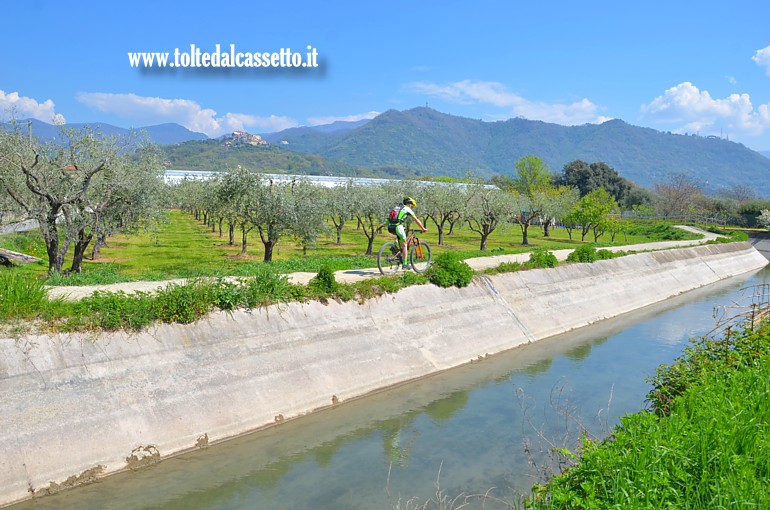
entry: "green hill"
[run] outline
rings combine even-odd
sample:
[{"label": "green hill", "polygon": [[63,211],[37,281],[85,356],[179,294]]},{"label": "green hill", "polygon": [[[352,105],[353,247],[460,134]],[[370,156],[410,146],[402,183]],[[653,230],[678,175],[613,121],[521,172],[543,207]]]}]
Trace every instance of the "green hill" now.
[{"label": "green hill", "polygon": [[311,175],[348,175],[353,176],[366,174],[347,164],[330,160],[317,155],[296,153],[275,145],[252,145],[243,143],[227,144],[222,140],[190,141],[163,147],[166,157],[166,167],[183,170],[195,170],[222,171],[239,166],[253,170],[265,172]]},{"label": "green hill", "polygon": [[578,159],[590,162],[604,161],[624,176],[642,186],[648,187],[674,173],[685,173],[699,180],[709,189],[715,190],[739,184],[752,184],[760,195],[770,196],[770,159],[739,144],[718,138],[678,135],[630,125],[620,120],[571,127],[518,118],[505,121],[488,122],[449,115],[427,108],[416,108],[408,111],[389,110],[361,126],[345,132],[324,133],[317,130],[303,130],[297,135],[283,131],[279,138],[288,142],[287,149],[299,152],[313,152],[332,160],[344,162],[352,166],[389,167],[403,174],[463,176],[469,171],[485,177],[495,174],[513,174],[515,161],[529,153],[541,157],[554,171],[560,171],[566,163]]}]

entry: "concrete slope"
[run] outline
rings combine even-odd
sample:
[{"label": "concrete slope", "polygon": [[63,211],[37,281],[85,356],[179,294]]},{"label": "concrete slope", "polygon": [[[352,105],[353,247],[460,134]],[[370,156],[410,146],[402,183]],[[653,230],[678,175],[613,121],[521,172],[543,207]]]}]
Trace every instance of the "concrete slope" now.
[{"label": "concrete slope", "polygon": [[0,341],[0,505],[89,481],[109,473],[153,463],[164,457],[242,434],[404,382],[429,375],[638,308],[717,281],[764,267],[768,262],[746,242],[638,254],[605,261],[476,278],[466,289],[416,286],[363,303],[297,303],[247,312],[219,313],[192,325],[161,325],[143,333],[42,335]]}]

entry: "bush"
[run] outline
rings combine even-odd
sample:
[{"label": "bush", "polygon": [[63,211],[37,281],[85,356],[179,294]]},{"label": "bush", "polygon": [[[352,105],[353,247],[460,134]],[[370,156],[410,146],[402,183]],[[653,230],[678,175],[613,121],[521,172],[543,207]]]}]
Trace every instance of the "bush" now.
[{"label": "bush", "polygon": [[207,314],[211,307],[213,301],[212,296],[212,285],[207,285],[198,280],[194,280],[184,285],[170,284],[159,292],[155,297],[153,307],[155,315],[159,320],[169,323],[179,323],[186,324],[191,323]]},{"label": "bush", "polygon": [[436,256],[431,266],[426,270],[426,276],[431,283],[444,288],[452,286],[463,287],[467,286],[472,280],[474,273],[473,269],[457,254],[452,252],[444,252]]},{"label": "bush", "polygon": [[304,287],[300,285],[294,285],[290,283],[287,276],[279,274],[270,265],[262,264],[256,271],[256,276],[249,278],[244,278],[241,282],[243,285],[243,300],[242,305],[247,308],[251,309],[276,303],[294,300],[303,301],[307,299]]},{"label": "bush", "polygon": [[121,291],[117,292],[108,292],[96,291],[90,296],[82,299],[74,306],[76,319],[73,321],[73,325],[80,323],[95,328],[99,328],[107,330],[118,330],[122,329],[138,331],[155,320],[155,315],[152,297],[146,293],[139,292],[129,295]]},{"label": "bush", "polygon": [[230,311],[242,305],[245,300],[242,286],[227,280],[221,279],[217,279],[212,286],[212,291],[213,305],[224,311]]},{"label": "bush", "polygon": [[308,284],[308,289],[321,296],[327,296],[334,295],[338,289],[339,285],[335,278],[334,271],[327,265],[322,266],[317,275],[310,280]]},{"label": "bush", "polygon": [[614,258],[626,255],[626,252],[620,251],[615,252],[605,249],[601,249],[596,251],[596,256],[598,260],[605,260]]},{"label": "bush", "polygon": [[588,263],[593,262],[598,259],[597,252],[594,246],[590,245],[581,245],[570,253],[567,258],[567,261],[571,262],[575,262]]},{"label": "bush", "polygon": [[547,249],[541,248],[536,248],[531,252],[529,261],[524,264],[528,268],[555,268],[558,263],[555,255]]}]

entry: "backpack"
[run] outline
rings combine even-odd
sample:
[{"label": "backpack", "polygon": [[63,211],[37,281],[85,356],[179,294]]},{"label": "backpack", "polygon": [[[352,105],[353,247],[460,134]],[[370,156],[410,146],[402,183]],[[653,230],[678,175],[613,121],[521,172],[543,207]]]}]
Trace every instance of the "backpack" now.
[{"label": "backpack", "polygon": [[398,223],[399,223],[399,218],[398,218],[401,207],[395,207],[390,210],[390,211],[388,215],[388,221],[393,224]]}]

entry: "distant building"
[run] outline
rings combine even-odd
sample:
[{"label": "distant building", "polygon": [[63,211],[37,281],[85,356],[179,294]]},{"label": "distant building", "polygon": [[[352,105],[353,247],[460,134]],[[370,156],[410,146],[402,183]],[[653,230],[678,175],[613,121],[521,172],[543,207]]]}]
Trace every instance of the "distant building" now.
[{"label": "distant building", "polygon": [[268,142],[259,135],[249,133],[245,131],[235,131],[230,135],[225,136],[225,142],[228,146],[234,143],[242,143],[256,146],[259,145],[268,145]]}]

